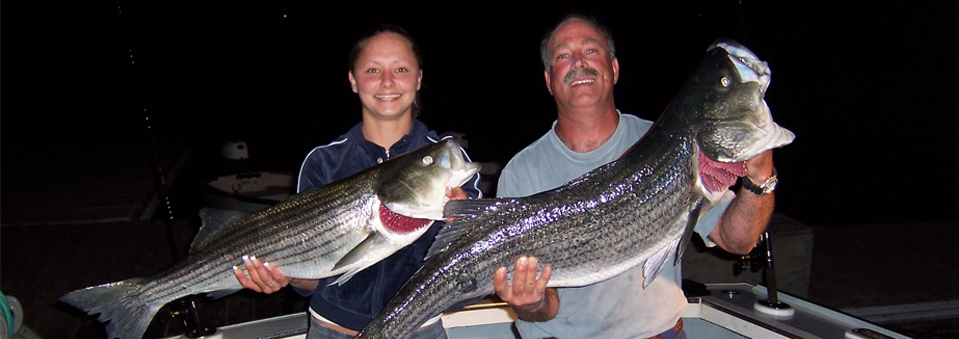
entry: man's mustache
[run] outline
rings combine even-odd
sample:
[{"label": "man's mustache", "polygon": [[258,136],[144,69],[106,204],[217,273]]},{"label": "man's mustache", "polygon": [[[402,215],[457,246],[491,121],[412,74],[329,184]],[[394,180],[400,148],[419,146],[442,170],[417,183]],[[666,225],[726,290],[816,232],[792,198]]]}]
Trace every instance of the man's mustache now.
[{"label": "man's mustache", "polygon": [[568,84],[574,79],[579,77],[586,76],[597,77],[599,76],[598,71],[592,68],[585,68],[583,69],[575,69],[571,71],[564,76],[563,82]]}]

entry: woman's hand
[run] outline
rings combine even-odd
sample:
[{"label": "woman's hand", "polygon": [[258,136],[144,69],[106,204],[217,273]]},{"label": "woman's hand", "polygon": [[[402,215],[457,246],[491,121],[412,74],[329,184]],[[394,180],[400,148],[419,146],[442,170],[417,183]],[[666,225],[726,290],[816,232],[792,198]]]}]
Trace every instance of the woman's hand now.
[{"label": "woman's hand", "polygon": [[240,269],[234,265],[233,269],[237,279],[243,287],[259,292],[269,294],[276,292],[290,283],[292,279],[283,275],[278,268],[274,267],[267,262],[262,262],[254,257],[243,256],[243,260],[245,269],[249,276]]}]

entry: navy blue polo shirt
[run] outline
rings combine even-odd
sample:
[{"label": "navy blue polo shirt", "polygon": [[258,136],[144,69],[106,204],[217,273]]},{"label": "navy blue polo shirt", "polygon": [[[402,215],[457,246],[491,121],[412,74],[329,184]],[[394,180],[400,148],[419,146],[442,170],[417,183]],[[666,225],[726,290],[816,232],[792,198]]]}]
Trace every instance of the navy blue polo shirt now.
[{"label": "navy blue polo shirt", "polygon": [[[392,297],[422,264],[425,256],[442,223],[438,221],[433,223],[428,231],[416,241],[385,259],[359,272],[343,285],[328,286],[336,277],[321,279],[316,290],[310,295],[310,308],[325,318],[347,328],[360,331],[379,313]],[[367,140],[362,133],[361,122],[331,143],[314,148],[307,156],[301,166],[298,182],[298,192],[315,187],[322,186],[358,173],[392,157],[398,156],[440,139],[435,131],[431,131],[419,120],[413,119],[411,131],[387,150]],[[481,198],[478,173],[462,187],[471,198]],[[293,288],[302,295],[307,296],[303,291]]]}]

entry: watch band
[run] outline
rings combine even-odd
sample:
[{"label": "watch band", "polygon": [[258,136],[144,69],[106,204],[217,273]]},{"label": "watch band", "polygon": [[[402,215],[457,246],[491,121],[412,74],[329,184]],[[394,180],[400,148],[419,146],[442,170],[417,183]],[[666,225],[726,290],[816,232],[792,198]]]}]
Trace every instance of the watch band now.
[{"label": "watch band", "polygon": [[749,180],[748,176],[744,176],[742,182],[742,188],[746,189],[758,195],[763,195],[768,194],[774,191],[778,183],[777,170],[773,166],[772,173],[768,179],[758,186]]}]

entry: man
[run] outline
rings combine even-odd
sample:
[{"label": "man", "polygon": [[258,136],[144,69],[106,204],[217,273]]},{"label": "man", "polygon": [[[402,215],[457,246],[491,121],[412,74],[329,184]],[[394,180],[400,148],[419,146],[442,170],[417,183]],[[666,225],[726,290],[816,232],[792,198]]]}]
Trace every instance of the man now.
[{"label": "man", "polygon": [[[596,21],[582,16],[570,16],[560,22],[541,44],[546,86],[558,105],[557,119],[551,131],[517,154],[502,170],[498,185],[498,195],[505,197],[524,196],[557,187],[595,168],[618,158],[648,131],[653,123],[618,111],[613,98],[613,87],[617,81],[620,69],[610,33]],[[514,308],[519,317],[516,326],[523,338],[646,338],[659,335],[663,338],[684,338],[681,319],[686,307],[686,299],[681,289],[681,267],[668,264],[652,283],[644,289],[641,265],[602,283],[576,288],[545,288],[552,272],[548,266],[537,279],[537,258],[525,257],[517,261],[511,286],[506,284],[506,268],[500,268],[494,275],[494,286],[498,295]],[[695,230],[711,245],[717,245],[730,252],[744,254],[751,250],[763,232],[773,210],[773,194],[757,194],[745,189],[737,194],[729,192],[699,220]],[[748,172],[747,179],[753,183],[763,183],[773,175],[771,150],[747,161]]]}]

